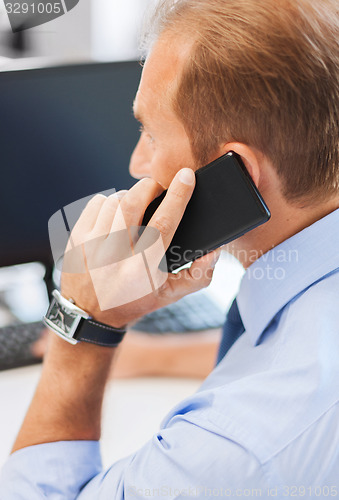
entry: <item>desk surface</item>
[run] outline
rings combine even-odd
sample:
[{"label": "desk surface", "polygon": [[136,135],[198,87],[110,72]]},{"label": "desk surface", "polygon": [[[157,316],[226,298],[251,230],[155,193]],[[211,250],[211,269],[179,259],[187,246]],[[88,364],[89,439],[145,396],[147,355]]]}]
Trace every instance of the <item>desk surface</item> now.
[{"label": "desk surface", "polygon": [[[122,457],[126,456],[140,448],[157,430],[163,417],[178,402],[195,391],[202,381],[189,379],[151,378],[140,378],[127,380],[115,380],[110,382],[107,388],[103,412],[102,449],[103,462],[105,467]],[[1,402],[0,423],[0,468],[6,460],[34,392],[40,373],[41,365],[27,367],[0,372],[0,398]]]}]

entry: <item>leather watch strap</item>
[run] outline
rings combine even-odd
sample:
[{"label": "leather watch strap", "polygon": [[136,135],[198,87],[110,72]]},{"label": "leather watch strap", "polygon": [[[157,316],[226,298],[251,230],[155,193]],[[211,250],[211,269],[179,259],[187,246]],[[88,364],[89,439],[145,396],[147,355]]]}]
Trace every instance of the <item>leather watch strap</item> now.
[{"label": "leather watch strap", "polygon": [[74,338],[79,341],[83,341],[95,344],[102,346],[112,347],[116,346],[120,343],[124,336],[126,332],[126,328],[115,328],[105,324],[95,321],[91,319],[82,319],[78,327],[77,332]]}]

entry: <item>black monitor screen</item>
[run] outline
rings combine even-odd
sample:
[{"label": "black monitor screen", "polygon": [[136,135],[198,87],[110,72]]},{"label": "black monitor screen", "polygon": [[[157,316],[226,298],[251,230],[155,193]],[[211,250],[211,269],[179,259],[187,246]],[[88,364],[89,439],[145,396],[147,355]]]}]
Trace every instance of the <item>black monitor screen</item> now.
[{"label": "black monitor screen", "polygon": [[80,198],[112,188],[121,189],[129,188],[134,182],[128,172],[129,157],[138,139],[138,127],[132,113],[132,105],[141,73],[141,66],[136,62],[96,63],[0,73],[0,139],[1,177],[0,212],[1,224],[0,247],[0,266],[9,265],[36,260],[47,262],[51,259],[48,234],[48,219],[60,208]]}]

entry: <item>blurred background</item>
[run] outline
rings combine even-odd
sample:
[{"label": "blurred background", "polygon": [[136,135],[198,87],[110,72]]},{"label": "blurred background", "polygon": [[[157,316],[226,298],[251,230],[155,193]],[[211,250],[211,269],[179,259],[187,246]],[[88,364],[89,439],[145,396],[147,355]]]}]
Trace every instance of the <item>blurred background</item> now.
[{"label": "blurred background", "polygon": [[121,2],[117,0],[80,0],[78,4],[65,15],[43,25],[13,34],[10,25],[5,9],[4,2],[0,2],[0,55],[4,57],[16,58],[29,57],[44,57],[48,59],[71,60],[91,60],[112,61],[137,59],[139,55],[138,50],[138,41],[144,13],[153,0],[125,0]]},{"label": "blurred background", "polygon": [[[39,333],[33,325],[34,335],[29,337],[27,331],[18,333],[17,323],[30,324],[39,320],[48,303],[48,294],[56,284],[52,277],[53,264],[48,233],[48,220],[56,212],[70,203],[108,189],[126,189],[134,183],[128,172],[129,157],[139,137],[138,125],[132,114],[132,104],[141,74],[139,40],[145,13],[151,4],[151,0],[79,0],[78,4],[67,13],[43,25],[13,33],[5,8],[4,2],[0,2],[0,138],[2,181],[0,187],[0,327],[15,325],[10,335],[0,330],[0,369],[28,363],[29,353],[25,362],[11,355],[20,335],[20,345],[27,351],[23,338],[30,343]],[[1,344],[1,333],[5,338]]]}]

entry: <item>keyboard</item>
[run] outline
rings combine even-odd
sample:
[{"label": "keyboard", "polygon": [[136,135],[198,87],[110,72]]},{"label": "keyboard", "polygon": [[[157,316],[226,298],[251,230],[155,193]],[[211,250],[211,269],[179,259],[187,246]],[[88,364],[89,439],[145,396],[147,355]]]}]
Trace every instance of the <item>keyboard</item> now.
[{"label": "keyboard", "polygon": [[186,296],[174,303],[157,310],[145,316],[132,326],[131,329],[153,334],[172,333],[183,333],[199,331],[221,327],[225,320],[225,313],[217,303],[213,299],[208,291],[203,290]]},{"label": "keyboard", "polygon": [[[225,318],[225,314],[221,309],[214,301],[206,291],[200,291],[187,296],[175,303],[153,312],[145,316],[131,327],[131,329],[156,335],[167,333],[186,333],[221,327]],[[7,326],[0,328],[0,370],[5,370],[7,369],[30,365],[41,362],[41,359],[37,358],[31,352],[32,344],[40,338],[42,331],[46,326],[40,321],[29,323],[20,323]]]},{"label": "keyboard", "polygon": [[24,324],[16,324],[5,326],[0,329],[0,370],[3,370],[35,364],[41,362],[41,359],[35,357],[31,351],[32,344],[40,338],[42,331],[45,327],[43,323],[41,321]]}]

